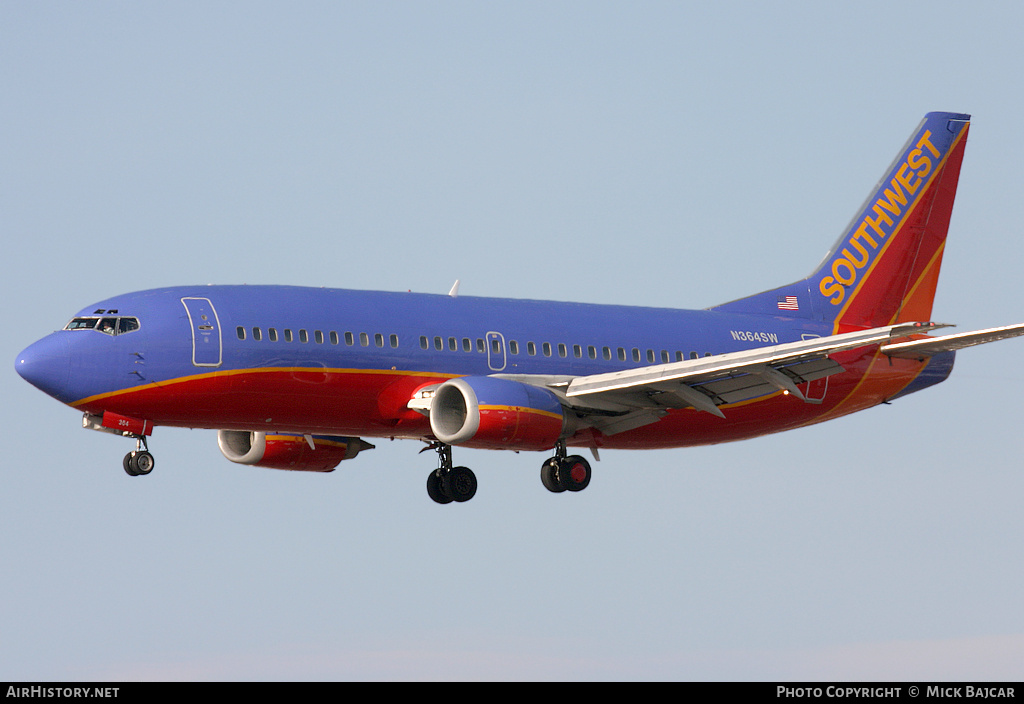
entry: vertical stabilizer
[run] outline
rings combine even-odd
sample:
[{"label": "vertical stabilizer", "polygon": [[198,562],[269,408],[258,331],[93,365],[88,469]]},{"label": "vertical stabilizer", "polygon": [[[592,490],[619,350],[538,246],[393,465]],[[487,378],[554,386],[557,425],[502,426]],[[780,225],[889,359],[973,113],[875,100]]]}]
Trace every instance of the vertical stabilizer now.
[{"label": "vertical stabilizer", "polygon": [[926,115],[845,231],[816,270],[805,280],[717,307],[716,310],[807,317],[832,322],[836,332],[856,327],[872,327],[908,321],[927,321],[930,317],[971,116],[957,113],[932,112]]}]

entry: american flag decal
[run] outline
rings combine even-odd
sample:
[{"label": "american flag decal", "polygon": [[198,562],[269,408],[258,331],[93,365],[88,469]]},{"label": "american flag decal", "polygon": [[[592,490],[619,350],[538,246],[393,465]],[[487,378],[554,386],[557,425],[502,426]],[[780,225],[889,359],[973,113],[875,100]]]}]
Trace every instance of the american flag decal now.
[{"label": "american flag decal", "polygon": [[781,310],[799,310],[797,296],[781,296],[778,298],[777,307]]}]

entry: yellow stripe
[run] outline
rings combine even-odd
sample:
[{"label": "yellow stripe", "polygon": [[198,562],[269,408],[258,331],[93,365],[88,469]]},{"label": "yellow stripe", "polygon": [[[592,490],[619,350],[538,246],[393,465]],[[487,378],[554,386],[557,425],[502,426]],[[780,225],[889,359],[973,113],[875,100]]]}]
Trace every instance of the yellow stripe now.
[{"label": "yellow stripe", "polygon": [[[267,440],[283,441],[306,444],[305,437],[300,435],[291,435],[269,434],[265,436]],[[314,442],[317,447],[326,446],[345,448],[348,443],[344,442],[330,440],[320,437],[314,437]]]},{"label": "yellow stripe", "polygon": [[[861,387],[871,375],[874,366],[883,355],[880,351],[876,351],[867,369],[853,389],[830,410],[819,416],[810,422],[821,422],[838,416],[840,409],[856,396]],[[950,147],[929,179],[928,184],[920,193],[911,207],[906,210],[906,214],[900,223],[900,228],[917,205],[919,201],[931,186],[933,181],[943,169],[948,158],[955,150],[960,142],[965,136],[966,130],[962,130]],[[875,265],[880,261],[885,250],[896,238],[891,236],[876,257],[858,285],[837,316],[833,330],[833,334],[837,334],[839,329],[839,322],[861,288],[868,278]],[[904,302],[921,283],[930,269],[944,251],[945,239],[908,294],[903,297]],[[920,374],[927,365],[923,365],[907,384],[912,383]],[[899,310],[889,323],[891,324],[899,315]]]},{"label": "yellow stripe", "polygon": [[833,334],[838,334],[839,322],[869,277],[872,271],[881,260],[888,247],[897,239],[901,229],[909,216],[929,189],[934,181],[942,171],[949,156],[953,153],[967,131],[962,130],[950,147],[928,179],[927,185],[921,189],[916,197],[906,209],[903,216],[881,249],[877,253],[874,259],[867,269],[839,312],[836,316],[833,330]]},{"label": "yellow stripe", "polygon": [[[904,297],[902,302],[905,302],[913,296],[918,288],[929,274],[932,268],[944,253],[945,241],[943,241],[932,258],[925,267],[917,280]],[[902,311],[902,304],[900,308],[892,318],[889,324],[894,324],[896,320],[900,315]],[[914,321],[917,322],[927,322],[925,321]]]},{"label": "yellow stripe", "polygon": [[544,416],[561,421],[562,416],[553,412],[527,407],[492,404],[480,404],[478,408],[482,411],[510,411],[522,413],[530,413]]}]

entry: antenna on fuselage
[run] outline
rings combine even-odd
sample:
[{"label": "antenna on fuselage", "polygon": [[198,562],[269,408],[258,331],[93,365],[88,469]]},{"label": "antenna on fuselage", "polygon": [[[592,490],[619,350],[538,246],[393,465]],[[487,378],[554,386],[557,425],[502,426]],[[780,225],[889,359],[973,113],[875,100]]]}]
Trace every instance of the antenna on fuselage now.
[{"label": "antenna on fuselage", "polygon": [[449,296],[454,298],[458,296],[458,291],[460,284],[460,280],[456,279],[448,294]]}]

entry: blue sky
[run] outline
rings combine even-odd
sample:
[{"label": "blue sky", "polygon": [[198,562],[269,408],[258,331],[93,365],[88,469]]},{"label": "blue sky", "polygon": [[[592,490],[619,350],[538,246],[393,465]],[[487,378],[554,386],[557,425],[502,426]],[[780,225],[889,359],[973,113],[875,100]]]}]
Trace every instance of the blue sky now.
[{"label": "blue sky", "polygon": [[538,480],[542,454],[455,450],[481,481],[476,499],[444,508],[429,502],[423,485],[435,459],[414,442],[383,442],[331,474],[311,476],[233,465],[219,455],[214,432],[158,429],[151,441],[158,467],[149,478],[128,478],[119,465],[131,442],[81,429],[79,416],[26,384],[12,371],[16,353],[94,301],[132,290],[191,283],[273,283],[445,293],[460,278],[462,294],[701,308],[801,278],[817,264],[925,112],[944,109],[974,114],[934,315],[965,330],[1024,321],[1018,287],[1023,258],[1020,8],[1016,3],[533,3],[32,3],[0,4],[0,217],[7,267],[1,285],[10,323],[0,337],[10,370],[2,377],[3,489],[0,493],[0,680],[572,679],[1019,679],[1024,658],[1020,419],[1022,343],[1011,341],[960,352],[952,379],[919,395],[821,426],[730,445],[661,452],[603,452],[590,487],[580,495],[549,495]]}]

